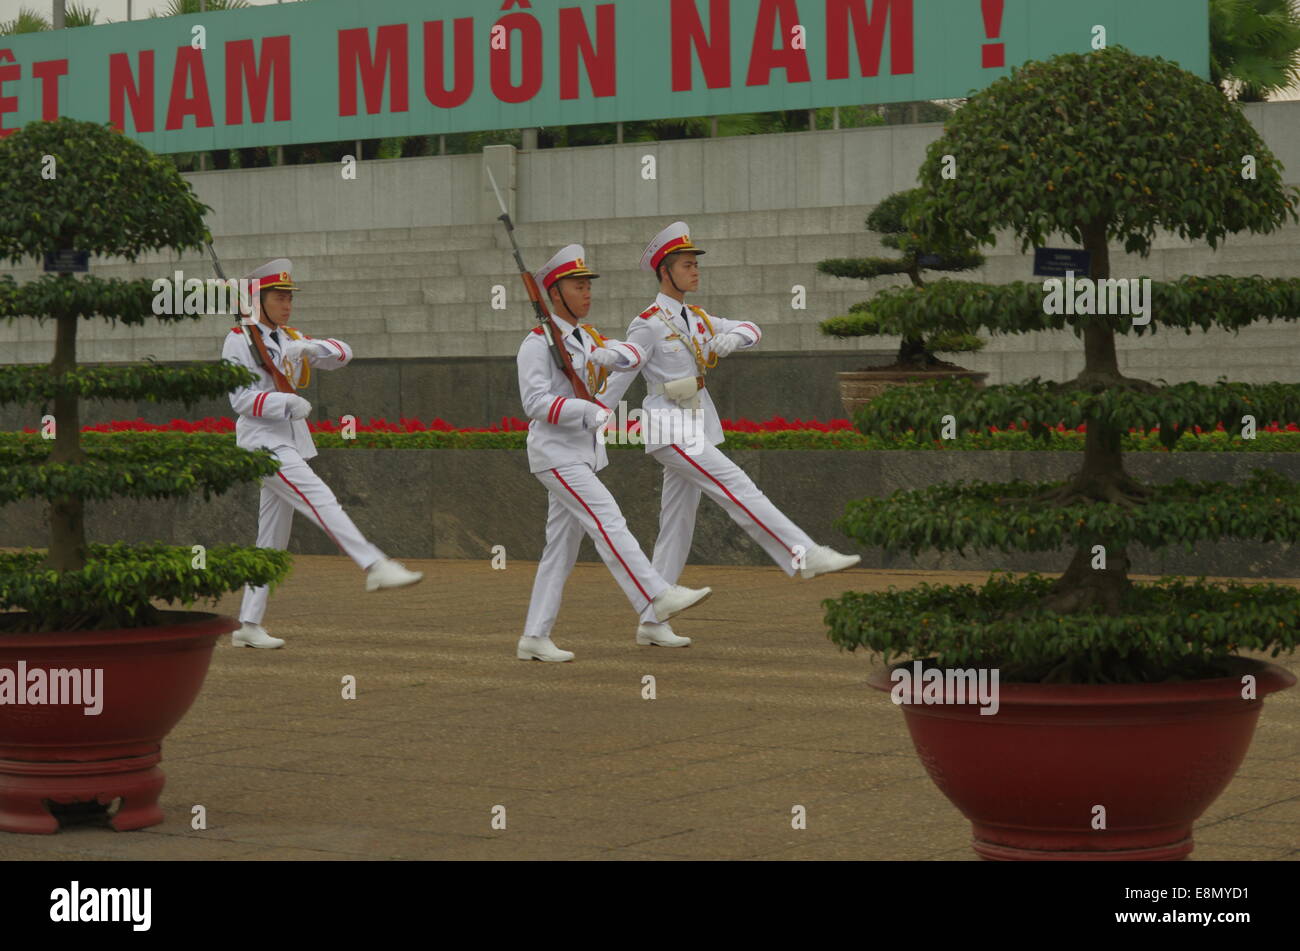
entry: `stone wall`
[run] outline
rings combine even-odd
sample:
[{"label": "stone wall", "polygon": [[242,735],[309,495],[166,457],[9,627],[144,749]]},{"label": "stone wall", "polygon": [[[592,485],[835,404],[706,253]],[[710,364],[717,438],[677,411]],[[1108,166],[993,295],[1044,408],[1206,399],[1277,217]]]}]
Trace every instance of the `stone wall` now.
[{"label": "stone wall", "polygon": [[[522,152],[495,148],[489,158],[518,216],[518,237],[533,268],[567,241],[583,243],[600,274],[592,322],[616,334],[653,298],[652,280],[636,267],[648,237],[676,217],[688,219],[697,242],[709,250],[699,303],[717,314],[754,320],[765,329],[761,351],[736,357],[715,378],[714,397],[737,405],[734,415],[837,416],[830,380],[837,369],[887,363],[897,339],[828,340],[816,326],[896,279],[867,283],[818,275],[815,262],[825,258],[890,253],[863,229],[865,216],[884,196],[912,185],[926,147],[942,133],[938,124]],[[519,410],[507,363],[532,323],[478,155],[364,162],[356,180],[344,180],[332,164],[188,174],[200,198],[215,209],[208,220],[229,274],[241,274],[272,257],[289,256],[303,289],[295,303],[295,324],[314,336],[336,335],[351,342],[359,359],[347,383],[324,382],[318,400],[334,414],[440,416],[462,425],[482,425]],[[1165,332],[1120,344],[1120,367],[1144,378],[1212,382],[1222,374],[1242,381],[1294,380],[1300,360],[1300,329],[1290,324],[1250,327],[1239,335]],[[1235,237],[1217,251],[1164,234],[1147,260],[1112,249],[1114,276],[1172,279],[1185,273],[1284,276],[1300,275],[1300,228],[1291,225],[1271,235]],[[219,355],[226,323],[216,318],[174,328],[151,324],[135,331],[88,320],[79,334],[79,358],[85,362],[207,360]],[[982,353],[957,359],[996,383],[1036,376],[1061,380],[1078,372],[1083,360],[1080,342],[1064,333],[999,336]],[[1300,102],[1247,105],[1244,111],[1287,169],[1287,181],[1300,184]],[[52,355],[54,327],[20,319],[0,326],[0,363],[47,362]],[[94,261],[94,272],[109,277],[209,276],[206,258],[157,255],[136,262]],[[1031,279],[1032,260],[1003,240],[969,279],[997,282]],[[508,288],[508,309],[493,310],[490,299],[494,285]],[[10,427],[39,409],[29,406],[0,417]],[[129,410],[91,407],[88,420],[111,418]],[[640,176],[646,154],[658,160],[655,181]],[[807,309],[793,309],[793,286],[807,288]],[[39,274],[30,266],[10,270],[21,282]],[[179,407],[160,407],[162,418],[188,414]]]}]

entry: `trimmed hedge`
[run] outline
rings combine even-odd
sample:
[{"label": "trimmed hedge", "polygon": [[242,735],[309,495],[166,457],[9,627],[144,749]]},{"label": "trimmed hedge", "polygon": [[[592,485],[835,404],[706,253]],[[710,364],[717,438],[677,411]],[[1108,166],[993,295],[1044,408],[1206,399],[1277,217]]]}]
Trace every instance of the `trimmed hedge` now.
[{"label": "trimmed hedge", "polygon": [[204,568],[195,567],[196,555],[192,548],[159,544],[119,544],[88,544],[86,567],[77,571],[41,570],[44,551],[0,552],[0,609],[31,612],[18,623],[8,622],[4,633],[17,633],[27,629],[48,630],[116,629],[157,624],[157,609],[150,603],[156,600],[188,606],[201,599],[215,602],[228,592],[240,590],[245,584],[276,586],[286,575],[293,561],[289,552],[227,544],[206,549]]},{"label": "trimmed hedge", "polygon": [[881,593],[849,593],[823,602],[829,639],[845,650],[868,649],[881,655],[886,664],[902,658],[931,659],[946,668],[997,668],[1001,682],[1153,682],[1221,675],[1215,662],[1237,650],[1271,650],[1271,657],[1295,649],[1300,628],[1300,590],[1279,585],[1191,582],[1173,579],[1133,587],[1126,595],[1119,617],[1097,613],[1057,614],[1033,607],[1050,593],[1055,581],[1035,574],[1017,579],[998,572],[982,587],[921,585],[910,590]]},{"label": "trimmed hedge", "polygon": [[1258,469],[1242,484],[1178,481],[1153,487],[1145,504],[1133,507],[1085,502],[1066,505],[1034,504],[1031,500],[1064,483],[946,483],[925,488],[899,491],[884,499],[869,497],[851,502],[836,526],[860,544],[916,553],[928,549],[944,551],[1052,551],[1067,547],[1088,547],[1099,542],[1112,549],[1137,544],[1153,549],[1181,543],[1190,551],[1200,542],[1227,538],[1289,543],[1300,541],[1300,485],[1272,470]]},{"label": "trimmed hedge", "polygon": [[[846,429],[826,432],[811,430],[741,432],[726,431],[725,450],[841,450],[864,451],[922,450],[945,451],[1083,451],[1086,434],[1076,430],[1055,429],[1036,435],[1024,430],[1002,430],[963,434],[954,440],[917,440],[912,432],[888,436],[866,436]],[[355,439],[346,439],[337,433],[318,431],[312,434],[319,449],[487,449],[524,450],[527,432],[451,431],[383,432],[357,432]],[[1222,431],[1195,433],[1177,441],[1172,452],[1300,452],[1300,429],[1260,429],[1252,441]],[[173,439],[185,434],[178,432],[98,432],[88,427],[82,434],[83,445],[90,447],[151,438]],[[1124,451],[1166,452],[1158,432],[1128,434],[1121,440]],[[0,455],[15,445],[44,442],[37,433],[0,432]],[[234,434],[197,432],[191,436],[234,446]],[[610,444],[608,448],[643,450],[643,446]]]}]

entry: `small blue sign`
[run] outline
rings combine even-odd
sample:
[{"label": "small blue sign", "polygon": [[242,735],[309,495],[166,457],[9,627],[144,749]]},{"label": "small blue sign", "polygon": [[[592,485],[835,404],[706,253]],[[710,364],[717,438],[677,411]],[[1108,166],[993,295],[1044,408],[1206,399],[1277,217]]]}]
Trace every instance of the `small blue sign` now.
[{"label": "small blue sign", "polygon": [[1033,274],[1037,276],[1052,277],[1064,277],[1071,271],[1078,277],[1090,277],[1091,252],[1081,249],[1036,248]]},{"label": "small blue sign", "polygon": [[44,271],[55,273],[88,273],[89,251],[63,250],[44,254]]}]

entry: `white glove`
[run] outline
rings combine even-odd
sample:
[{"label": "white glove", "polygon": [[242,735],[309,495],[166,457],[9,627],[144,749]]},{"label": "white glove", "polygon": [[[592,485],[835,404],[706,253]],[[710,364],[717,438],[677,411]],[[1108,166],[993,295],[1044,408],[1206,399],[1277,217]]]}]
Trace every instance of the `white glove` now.
[{"label": "white glove", "polygon": [[619,365],[624,362],[622,356],[613,349],[605,347],[598,347],[593,352],[589,353],[587,359],[592,362],[602,367],[614,367]]},{"label": "white glove", "polygon": [[588,403],[585,409],[584,424],[585,428],[590,429],[596,429],[603,425],[610,417],[610,412],[594,403]]},{"label": "white glove", "polygon": [[712,351],[721,359],[729,356],[746,341],[741,335],[734,333],[727,333],[713,339],[711,346]]},{"label": "white glove", "polygon": [[313,341],[297,339],[291,339],[281,347],[282,355],[291,362],[296,363],[300,362],[305,355],[311,355],[315,350]]},{"label": "white glove", "polygon": [[294,394],[288,394],[286,401],[286,407],[290,419],[302,419],[307,417],[312,411],[312,406],[309,401]]}]

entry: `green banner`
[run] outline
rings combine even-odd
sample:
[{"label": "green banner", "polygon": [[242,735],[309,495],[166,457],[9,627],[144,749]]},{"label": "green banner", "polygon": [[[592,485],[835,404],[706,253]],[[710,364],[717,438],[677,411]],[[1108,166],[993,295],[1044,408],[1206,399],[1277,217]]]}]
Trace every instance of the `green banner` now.
[{"label": "green banner", "polygon": [[155,152],[168,152],[853,105],[968,96],[1027,60],[1115,45],[1168,58],[1206,79],[1209,59],[1208,0],[503,0],[312,0],[303,2],[0,37],[0,136],[35,120],[62,115],[115,124]]}]

